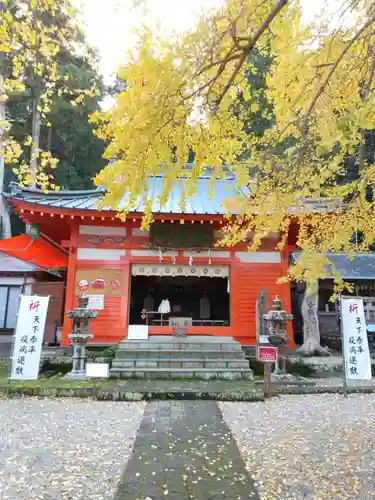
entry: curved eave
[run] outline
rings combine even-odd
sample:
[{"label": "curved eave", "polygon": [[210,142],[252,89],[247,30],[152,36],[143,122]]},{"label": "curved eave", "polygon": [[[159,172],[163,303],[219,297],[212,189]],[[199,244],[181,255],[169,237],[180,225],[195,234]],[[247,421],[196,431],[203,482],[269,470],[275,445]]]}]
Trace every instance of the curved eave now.
[{"label": "curved eave", "polygon": [[[31,203],[21,199],[15,198],[8,198],[8,201],[23,220],[31,222],[35,215],[42,216],[59,217],[68,220],[79,220],[107,221],[109,220],[121,222],[117,217],[118,212],[111,210],[102,210],[102,211],[90,209],[69,208],[55,207],[43,204]],[[155,220],[171,220],[175,219],[198,220],[211,220],[222,221],[225,215],[221,214],[214,214],[206,213],[202,214],[194,213],[181,213],[162,212],[153,214]],[[143,213],[139,212],[130,212],[127,216],[128,219],[142,219]]]}]

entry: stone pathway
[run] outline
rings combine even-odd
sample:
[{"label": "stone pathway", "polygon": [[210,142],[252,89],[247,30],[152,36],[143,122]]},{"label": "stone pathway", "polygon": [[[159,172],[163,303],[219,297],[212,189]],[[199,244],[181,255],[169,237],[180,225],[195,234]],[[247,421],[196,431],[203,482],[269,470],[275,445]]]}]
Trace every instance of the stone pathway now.
[{"label": "stone pathway", "polygon": [[182,499],[209,500],[223,499],[232,500],[260,500],[234,440],[222,417],[221,413],[216,403],[212,401],[156,401],[148,404],[135,442],[134,450],[119,485],[115,500],[159,500],[166,499],[177,500]]},{"label": "stone pathway", "polygon": [[375,412],[375,395],[324,395],[309,396],[284,396],[258,403],[217,403],[203,400],[155,401],[148,403],[120,403],[59,399],[51,400],[31,398],[0,401],[0,500],[170,500],[191,499],[200,500],[323,500],[351,499],[368,500],[375,497],[375,428],[373,416]]}]

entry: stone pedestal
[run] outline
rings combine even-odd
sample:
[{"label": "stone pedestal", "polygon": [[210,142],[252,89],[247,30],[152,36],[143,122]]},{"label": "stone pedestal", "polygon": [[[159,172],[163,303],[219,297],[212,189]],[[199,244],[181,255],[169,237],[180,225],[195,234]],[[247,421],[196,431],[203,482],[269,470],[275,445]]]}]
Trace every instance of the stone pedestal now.
[{"label": "stone pedestal", "polygon": [[271,376],[271,380],[292,380],[294,377],[286,372],[286,360],[284,355],[284,349],[288,342],[287,329],[288,321],[294,317],[282,309],[280,300],[276,296],[272,304],[272,308],[268,313],[263,316],[267,325],[269,334],[268,339],[269,343],[277,349],[277,356],[275,364],[275,368]]},{"label": "stone pedestal", "polygon": [[86,348],[87,342],[94,336],[91,334],[77,334],[73,333],[68,335],[68,339],[72,340],[73,350],[73,362],[72,371],[65,375],[65,378],[76,379],[86,379],[86,373],[85,369],[86,365]]},{"label": "stone pedestal", "polygon": [[96,312],[88,307],[89,298],[82,296],[78,298],[78,307],[67,313],[67,317],[71,318],[73,322],[73,331],[67,337],[72,341],[73,349],[73,362],[72,371],[67,374],[65,378],[82,379],[86,378],[86,374],[85,370],[86,364],[86,346],[88,341],[93,338],[93,335],[89,332],[90,320],[96,318],[97,314]]}]

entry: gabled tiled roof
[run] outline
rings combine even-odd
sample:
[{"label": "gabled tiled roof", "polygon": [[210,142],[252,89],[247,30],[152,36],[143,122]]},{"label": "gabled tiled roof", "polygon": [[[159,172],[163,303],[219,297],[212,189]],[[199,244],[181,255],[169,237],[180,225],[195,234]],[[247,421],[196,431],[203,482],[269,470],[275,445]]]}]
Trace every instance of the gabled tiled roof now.
[{"label": "gabled tiled roof", "polygon": [[[167,202],[161,206],[159,200],[163,192],[164,178],[160,176],[149,178],[147,182],[149,192],[148,196],[152,203],[152,213],[157,214],[220,215],[227,214],[223,202],[239,194],[245,197],[250,196],[250,190],[246,187],[239,188],[233,175],[227,173],[226,179],[217,179],[213,181],[211,177],[207,176],[197,178],[196,192],[185,200],[184,210],[181,206],[185,186],[187,181],[187,177],[179,177],[171,188]],[[73,210],[85,210],[96,211],[98,203],[107,190],[100,188],[89,190],[65,191],[50,191],[47,195],[42,190],[26,188],[22,189],[14,183],[11,187],[11,193],[6,195],[10,202],[18,200],[30,204],[60,209]],[[303,204],[303,208],[315,212],[324,212],[334,210],[339,206],[337,200],[323,199],[321,200],[306,200]],[[130,211],[134,213],[143,213],[144,209],[143,201],[140,196]],[[127,198],[125,193],[118,209],[124,208]],[[300,209],[292,206],[289,212],[297,214]],[[109,209],[103,207],[104,211]]]},{"label": "gabled tiled roof", "polygon": [[17,184],[12,184],[10,193],[6,194],[6,197],[10,200],[19,200],[28,203],[57,208],[78,209],[95,209],[95,203],[100,200],[101,196],[106,191],[102,189],[79,191],[51,191],[46,195],[42,190],[29,188],[20,188]]},{"label": "gabled tiled roof", "polygon": [[[162,207],[158,200],[162,194],[164,179],[160,177],[153,177],[148,180],[149,197],[152,202],[152,212],[163,214],[196,214],[221,215],[225,214],[224,201],[237,193],[236,181],[232,175],[223,180],[214,180],[213,186],[211,177],[200,177],[197,181],[196,192],[190,197],[186,199],[184,210],[180,207],[183,197],[183,189],[186,183],[186,178],[179,178],[172,187],[167,201]],[[9,201],[18,200],[28,203],[62,209],[97,210],[96,204],[105,192],[104,188],[84,191],[52,191],[45,195],[41,190],[26,188],[22,189],[13,184],[11,193],[7,195]],[[131,211],[137,213],[142,213],[144,209],[143,200],[139,198]],[[126,200],[126,194],[119,208],[123,207]],[[246,194],[246,188],[242,188],[241,193]]]}]

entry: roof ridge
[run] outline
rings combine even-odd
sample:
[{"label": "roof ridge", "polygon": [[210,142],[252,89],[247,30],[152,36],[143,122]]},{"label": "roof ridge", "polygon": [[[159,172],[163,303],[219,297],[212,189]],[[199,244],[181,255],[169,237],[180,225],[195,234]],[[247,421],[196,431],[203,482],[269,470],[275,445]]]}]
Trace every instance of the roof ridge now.
[{"label": "roof ridge", "polygon": [[47,196],[45,195],[51,196],[55,195],[60,196],[65,196],[63,195],[71,196],[82,195],[86,196],[91,195],[97,195],[106,192],[106,188],[102,187],[98,187],[93,189],[81,190],[48,190],[46,194],[42,189],[30,187],[21,187],[18,183],[12,182],[9,184],[10,192],[4,194],[9,197],[14,197],[18,193],[24,193],[39,195]]}]

